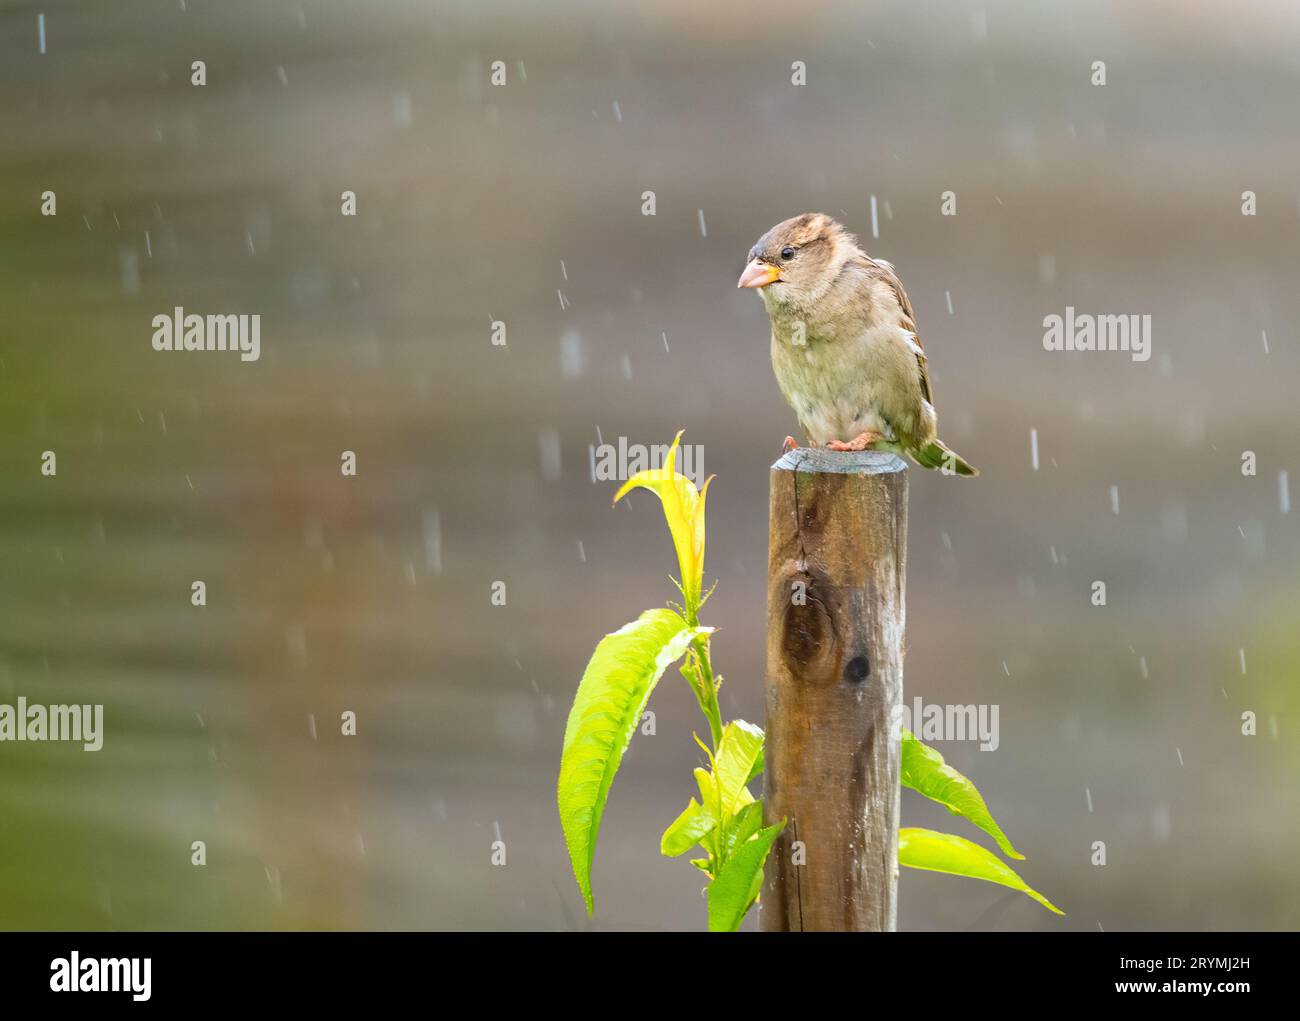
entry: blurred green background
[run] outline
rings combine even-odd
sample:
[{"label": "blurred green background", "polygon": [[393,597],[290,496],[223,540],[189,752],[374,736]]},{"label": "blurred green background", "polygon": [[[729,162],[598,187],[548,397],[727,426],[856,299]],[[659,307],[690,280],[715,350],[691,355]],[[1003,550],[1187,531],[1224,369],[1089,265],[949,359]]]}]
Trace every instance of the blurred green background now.
[{"label": "blurred green background", "polygon": [[[1291,929],[1300,921],[1297,705],[1300,542],[1278,475],[1297,476],[1300,273],[1300,13],[1291,2],[710,4],[91,1],[0,3],[0,701],[104,703],[105,748],[0,743],[0,926],[7,928],[584,928],[556,814],[553,787],[568,701],[597,638],[671,595],[672,552],[656,506],[644,494],[611,511],[612,485],[591,483],[590,443],[665,443],[683,426],[712,474],[708,576],[721,582],[708,608],[725,714],[761,721],[768,467],[795,424],[772,379],[762,303],[734,286],[749,246],[773,222],[810,209],[834,214],[900,269],[929,354],[943,436],[984,471],[973,483],[912,471],[905,692],[936,702],[1000,704],[1000,749],[942,743],[948,761],[974,777],[1026,860],[1021,874],[1069,912],[1059,920],[1013,891],[914,871],[901,877],[901,929]],[[703,929],[704,906],[693,869],[658,856],[658,836],[691,794],[698,709],[678,677],[657,691],[658,735],[633,741],[606,814],[595,871],[598,928]],[[262,358],[153,352],[150,319],[179,305],[200,313],[261,313]],[[1065,309],[1153,315],[1153,358],[1043,352],[1042,318]],[[953,829],[943,810],[906,795],[904,821]],[[358,477],[340,477],[342,450],[358,452]],[[40,476],[41,451],[58,453],[58,477]],[[339,216],[341,191],[357,192],[358,216]],[[192,580],[207,581],[208,606],[190,606]],[[1108,606],[1089,604],[1093,579],[1107,581]],[[191,841],[207,841],[208,865],[191,866]],[[507,322],[508,346],[491,346],[491,321]],[[343,711],[358,713],[358,736],[339,735]],[[1241,475],[1242,451],[1257,452],[1259,476]],[[57,192],[57,217],[39,215],[43,191]],[[1258,194],[1258,216],[1241,216],[1242,191]],[[944,190],[957,193],[958,216],[939,215]],[[1090,84],[1092,61],[1107,61],[1107,86]],[[489,84],[492,61],[507,63],[508,85]],[[202,59],[208,85],[190,85],[190,61]],[[507,606],[490,605],[492,581],[507,583]],[[807,63],[807,86],[790,85],[793,60]],[[642,191],[656,191],[657,216],[641,216]],[[1240,735],[1245,710],[1258,715],[1259,736]],[[499,833],[508,865],[490,863]]]}]

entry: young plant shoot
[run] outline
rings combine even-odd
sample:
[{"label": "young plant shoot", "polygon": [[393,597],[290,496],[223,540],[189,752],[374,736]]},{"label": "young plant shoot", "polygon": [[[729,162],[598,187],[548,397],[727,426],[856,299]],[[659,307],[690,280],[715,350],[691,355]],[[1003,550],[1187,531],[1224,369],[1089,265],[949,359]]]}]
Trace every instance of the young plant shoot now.
[{"label": "young plant shoot", "polygon": [[[697,848],[703,854],[690,860],[704,877],[709,930],[735,932],[759,897],[765,861],[786,820],[763,826],[763,806],[748,787],[764,771],[763,730],[742,720],[722,721],[717,696],[722,680],[712,668],[709,628],[698,617],[712,590],[703,591],[706,497],[712,476],[700,487],[675,470],[680,431],[668,450],[661,467],[638,472],[616,492],[615,504],[634,488],[650,489],[659,499],[677,555],[681,601],[647,612],[599,641],[579,683],[565,730],[558,784],[558,808],[573,869],[589,915],[595,911],[591,875],[602,815],[615,775],[657,683],[674,664],[694,694],[708,727],[709,743],[696,734],[704,765],[693,770],[698,792],[662,834],[661,853],[674,858]],[[973,782],[945,763],[942,755],[900,727],[901,783],[942,804],[990,836],[1008,858],[1022,859],[993,818]],[[899,863],[910,867],[982,879],[1020,890],[1053,912],[1062,913],[990,851],[957,835],[904,827],[899,832]]]}]

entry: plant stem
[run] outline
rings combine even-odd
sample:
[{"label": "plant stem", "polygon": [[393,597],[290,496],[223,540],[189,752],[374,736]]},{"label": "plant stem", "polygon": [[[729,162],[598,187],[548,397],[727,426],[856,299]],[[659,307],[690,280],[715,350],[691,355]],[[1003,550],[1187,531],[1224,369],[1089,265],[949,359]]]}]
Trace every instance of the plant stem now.
[{"label": "plant stem", "polygon": [[700,702],[709,724],[715,755],[720,745],[723,730],[713,671],[711,666],[709,642],[706,636],[696,638],[692,645],[700,669],[699,673],[702,684],[704,699]]}]

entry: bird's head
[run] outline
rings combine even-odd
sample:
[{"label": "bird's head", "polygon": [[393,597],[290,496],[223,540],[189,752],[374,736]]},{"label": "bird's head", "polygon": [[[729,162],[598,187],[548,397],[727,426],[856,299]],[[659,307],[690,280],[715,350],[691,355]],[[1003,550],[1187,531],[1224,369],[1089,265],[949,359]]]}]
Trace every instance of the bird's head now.
[{"label": "bird's head", "polygon": [[738,288],[756,288],[770,311],[774,305],[810,308],[824,294],[846,263],[858,250],[855,240],[839,223],[825,213],[807,213],[781,222],[766,232],[750,250],[748,263],[738,282]]}]

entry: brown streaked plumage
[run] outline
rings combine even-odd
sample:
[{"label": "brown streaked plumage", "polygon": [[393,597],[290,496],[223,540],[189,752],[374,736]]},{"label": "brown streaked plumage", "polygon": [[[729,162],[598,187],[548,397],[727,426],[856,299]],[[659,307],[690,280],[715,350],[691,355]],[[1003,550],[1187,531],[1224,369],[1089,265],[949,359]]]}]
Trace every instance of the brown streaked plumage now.
[{"label": "brown streaked plumage", "polygon": [[877,449],[905,453],[923,467],[943,469],[948,474],[975,475],[979,472],[939,440],[927,359],[916,330],[913,309],[892,264],[865,255],[852,235],[827,214],[809,213],[779,223],[762,236],[749,253],[750,260],[737,286],[757,288],[770,317],[772,365],[779,385],[811,444],[837,450]]}]

